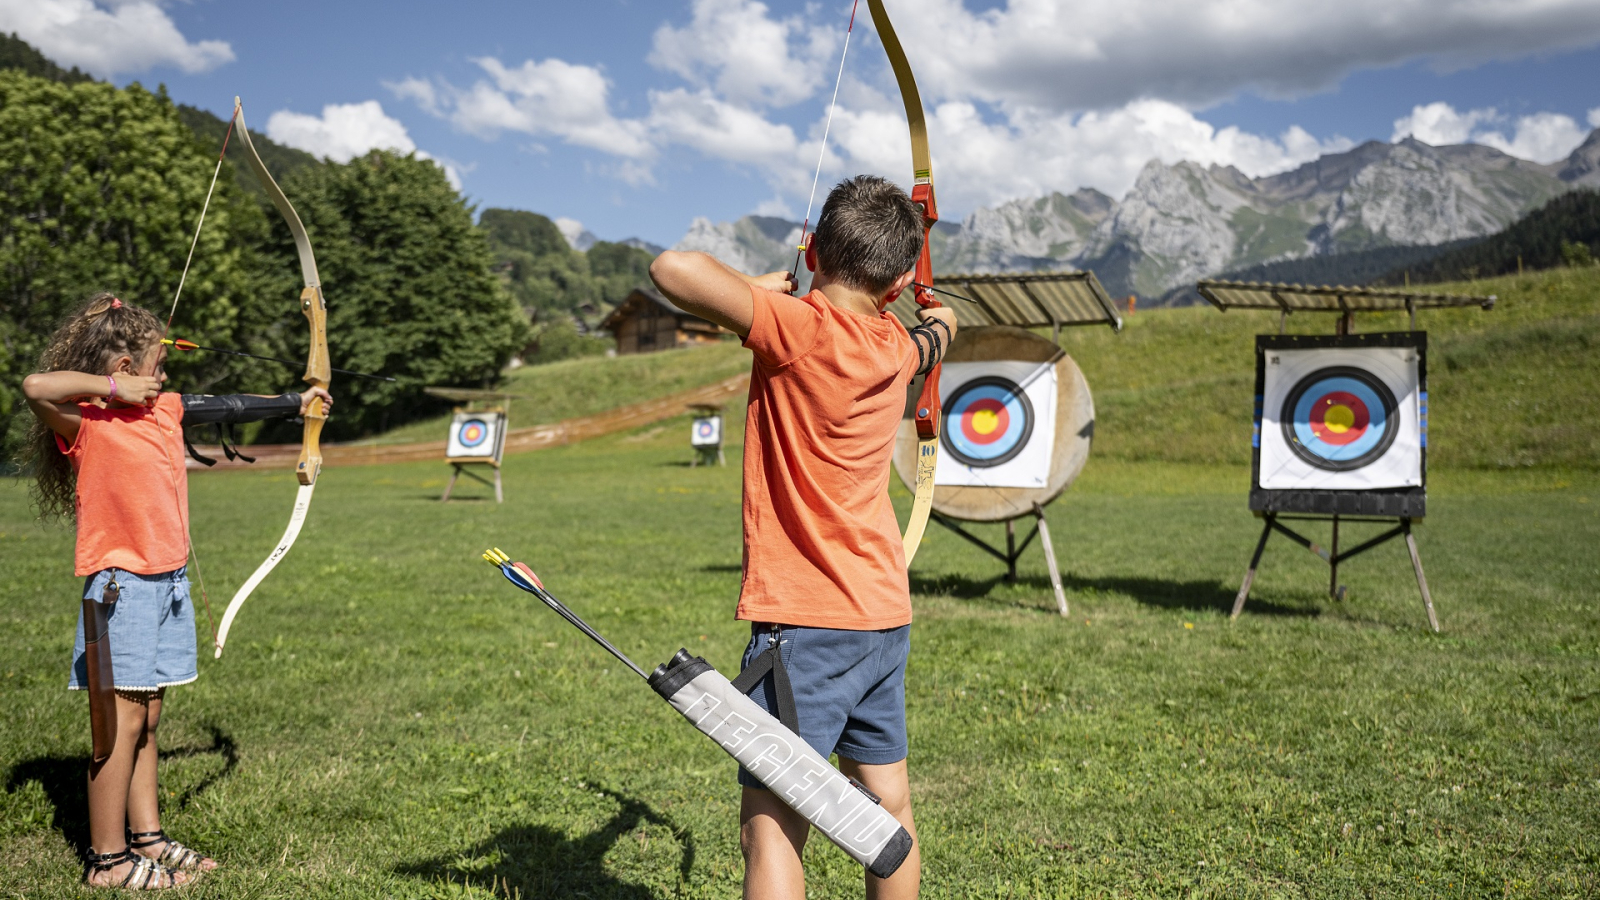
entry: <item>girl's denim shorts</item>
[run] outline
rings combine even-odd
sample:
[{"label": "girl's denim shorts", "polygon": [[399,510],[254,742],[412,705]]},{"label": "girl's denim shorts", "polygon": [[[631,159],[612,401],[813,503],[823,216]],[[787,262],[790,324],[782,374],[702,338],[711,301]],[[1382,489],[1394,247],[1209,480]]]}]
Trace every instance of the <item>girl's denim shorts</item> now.
[{"label": "girl's denim shorts", "polygon": [[[115,577],[121,589],[119,600],[108,609],[108,628],[115,688],[122,691],[147,692],[191,682],[198,678],[196,624],[185,567],[164,574],[142,575],[115,569],[103,570],[85,579],[84,597],[100,600],[110,578]],[[88,686],[82,613],[80,609],[68,689],[81,690]]]}]

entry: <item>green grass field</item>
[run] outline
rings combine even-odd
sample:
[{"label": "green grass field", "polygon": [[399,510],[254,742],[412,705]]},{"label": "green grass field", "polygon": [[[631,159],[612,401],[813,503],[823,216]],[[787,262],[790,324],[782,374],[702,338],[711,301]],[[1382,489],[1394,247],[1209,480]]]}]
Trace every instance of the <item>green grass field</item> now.
[{"label": "green grass field", "polygon": [[[1391,543],[1343,566],[1348,599],[1328,599],[1324,565],[1287,541],[1269,547],[1247,614],[1231,624],[1226,615],[1260,526],[1244,507],[1249,477],[1234,430],[1248,427],[1250,333],[1276,323],[1209,311],[1140,312],[1123,336],[1074,332],[1069,338],[1101,405],[1097,448],[1082,479],[1049,510],[1073,615],[1056,616],[1040,555],[1026,556],[1017,583],[954,535],[932,529],[912,573],[917,620],[907,683],[912,777],[929,897],[1600,897],[1600,471],[1594,452],[1596,365],[1582,353],[1597,333],[1591,280],[1558,272],[1499,289],[1503,309],[1439,320],[1435,339],[1431,512],[1418,537],[1445,633],[1429,633],[1402,546]],[[631,674],[476,558],[491,544],[533,564],[553,590],[648,669],[684,645],[731,672],[748,632],[732,619],[740,559],[738,466],[688,469],[687,419],[507,460],[507,502],[438,503],[443,464],[328,470],[296,549],[243,609],[221,662],[202,654],[200,682],[172,691],[162,729],[167,829],[226,862],[186,897],[737,897],[734,767]],[[81,897],[74,854],[84,840],[87,721],[82,697],[64,691],[76,606],[70,530],[34,524],[22,483],[0,483],[0,736],[1,896]],[[190,487],[197,549],[215,613],[278,537],[294,494],[292,474],[264,472],[195,476]],[[813,897],[859,897],[859,868],[818,837],[807,852]]]}]

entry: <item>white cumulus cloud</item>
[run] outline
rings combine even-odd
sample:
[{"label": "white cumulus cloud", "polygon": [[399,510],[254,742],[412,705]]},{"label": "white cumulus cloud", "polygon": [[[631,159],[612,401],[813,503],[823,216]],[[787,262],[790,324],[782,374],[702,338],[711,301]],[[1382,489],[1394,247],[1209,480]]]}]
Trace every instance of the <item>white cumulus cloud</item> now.
[{"label": "white cumulus cloud", "polygon": [[424,110],[444,118],[462,131],[489,140],[504,132],[557,137],[569,143],[633,160],[647,159],[655,150],[646,139],[644,123],[613,116],[608,106],[609,82],[598,67],[574,64],[555,58],[509,66],[498,59],[486,57],[475,61],[488,76],[463,89],[445,81],[409,78],[386,85],[396,96],[416,102]]},{"label": "white cumulus cloud", "polygon": [[677,74],[697,87],[712,88],[732,102],[766,105],[787,105],[806,99],[823,85],[829,62],[836,55],[838,31],[815,27],[800,15],[779,19],[769,18],[767,5],[753,0],[694,0],[692,21],[680,29],[664,23],[655,33],[649,61],[660,69]]},{"label": "white cumulus cloud", "polygon": [[143,72],[162,67],[174,67],[191,74],[208,71],[235,59],[230,43],[219,40],[189,41],[158,3],[151,0],[129,0],[99,4],[90,0],[0,0],[0,32],[15,33],[60,65],[75,66],[105,78]]},{"label": "white cumulus cloud", "polygon": [[1192,107],[1208,105],[1247,90],[1278,98],[1329,89],[1350,72],[1423,59],[1444,70],[1555,49],[1585,47],[1600,41],[1600,4],[1590,0],[1346,0],[1336,3],[1309,3],[1304,0],[1012,0],[1000,8],[974,9],[962,0],[901,0],[888,6],[903,44],[938,49],[913,60],[925,91],[1001,104],[1064,110],[1117,107],[1140,98],[1157,97]]},{"label": "white cumulus cloud", "polygon": [[1587,113],[1587,121],[1591,128],[1600,128],[1600,107],[1590,109]]},{"label": "white cumulus cloud", "polygon": [[[1507,117],[1492,108],[1459,111],[1445,101],[1415,106],[1411,113],[1395,121],[1392,141],[1410,136],[1430,145],[1477,143],[1493,147],[1512,156],[1541,163],[1549,163],[1565,158],[1586,138],[1588,132],[1569,116],[1547,111],[1518,117],[1512,124],[1512,132],[1509,138],[1499,126],[1507,122]],[[1600,117],[1600,108],[1589,111],[1588,118],[1593,126]]]},{"label": "white cumulus cloud", "polygon": [[418,149],[403,123],[387,115],[377,99],[358,103],[325,105],[320,116],[281,110],[273,113],[266,123],[266,135],[276,142],[339,162],[347,162],[372,150],[392,150],[404,154],[413,153],[440,166],[455,189],[461,189],[461,166],[439,159]]}]

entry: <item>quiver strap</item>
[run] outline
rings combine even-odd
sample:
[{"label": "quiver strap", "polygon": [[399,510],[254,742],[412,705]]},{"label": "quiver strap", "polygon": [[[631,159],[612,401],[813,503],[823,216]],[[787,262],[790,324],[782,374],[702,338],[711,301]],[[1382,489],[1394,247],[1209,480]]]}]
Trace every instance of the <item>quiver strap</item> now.
[{"label": "quiver strap", "polygon": [[797,711],[791,684],[781,656],[781,629],[774,627],[771,640],[766,650],[757,657],[731,684],[735,689],[748,696],[770,671],[773,678],[777,707],[777,717],[784,726],[797,734],[800,730]]}]

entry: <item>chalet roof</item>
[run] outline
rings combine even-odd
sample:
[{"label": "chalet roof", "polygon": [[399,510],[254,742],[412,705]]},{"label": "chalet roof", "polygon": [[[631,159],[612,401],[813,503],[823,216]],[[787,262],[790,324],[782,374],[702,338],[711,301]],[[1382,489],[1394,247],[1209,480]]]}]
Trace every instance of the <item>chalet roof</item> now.
[{"label": "chalet roof", "polygon": [[[1120,331],[1122,321],[1112,300],[1091,271],[987,275],[941,275],[933,286],[973,300],[949,299],[944,304],[955,309],[962,325],[1008,325],[1026,328],[1105,324]],[[887,307],[908,327],[917,324],[917,305],[908,290]]]},{"label": "chalet roof", "polygon": [[1421,309],[1454,308],[1475,306],[1488,310],[1494,307],[1497,297],[1443,294],[1403,289],[1386,289],[1338,286],[1314,286],[1210,280],[1200,280],[1197,285],[1198,292],[1221,311],[1235,308],[1272,310],[1286,313],[1319,311],[1341,313],[1392,311],[1415,311]]}]

